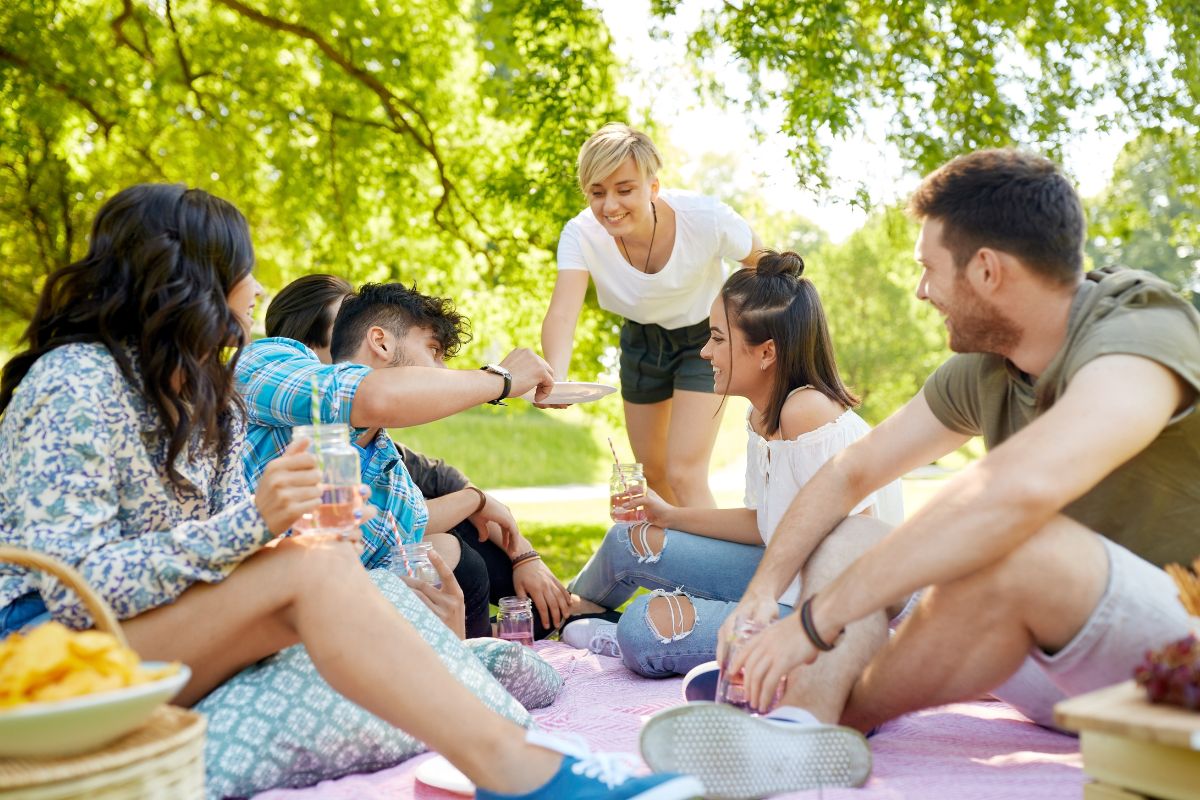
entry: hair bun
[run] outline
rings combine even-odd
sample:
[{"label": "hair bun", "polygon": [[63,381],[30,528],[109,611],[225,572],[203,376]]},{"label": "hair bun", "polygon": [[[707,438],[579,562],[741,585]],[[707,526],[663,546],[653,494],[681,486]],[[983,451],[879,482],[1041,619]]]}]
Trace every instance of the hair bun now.
[{"label": "hair bun", "polygon": [[805,265],[803,258],[797,253],[790,251],[779,252],[770,250],[763,250],[756,268],[758,273],[762,275],[785,275],[800,279],[803,273]]}]

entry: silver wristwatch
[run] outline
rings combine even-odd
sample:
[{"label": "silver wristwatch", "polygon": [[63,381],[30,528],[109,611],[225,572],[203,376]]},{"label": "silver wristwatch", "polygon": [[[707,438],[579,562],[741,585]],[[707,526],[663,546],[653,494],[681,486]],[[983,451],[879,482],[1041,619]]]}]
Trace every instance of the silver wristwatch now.
[{"label": "silver wristwatch", "polygon": [[487,402],[496,405],[505,405],[504,400],[509,396],[512,386],[512,377],[510,372],[503,367],[495,364],[488,364],[480,367],[480,369],[502,377],[504,381],[504,385],[502,393],[495,399]]}]

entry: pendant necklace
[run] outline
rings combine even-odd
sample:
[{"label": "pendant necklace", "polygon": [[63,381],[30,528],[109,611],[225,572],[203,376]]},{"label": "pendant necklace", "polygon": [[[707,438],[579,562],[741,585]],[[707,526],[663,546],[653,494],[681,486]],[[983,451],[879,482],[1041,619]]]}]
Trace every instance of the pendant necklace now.
[{"label": "pendant necklace", "polygon": [[[653,221],[652,234],[649,247],[644,265],[641,269],[642,272],[648,274],[648,268],[654,243],[657,226],[657,215],[655,203],[651,201],[651,206],[653,217]],[[625,245],[622,237],[617,237],[627,260],[631,266],[635,266],[630,258],[628,249]]]}]

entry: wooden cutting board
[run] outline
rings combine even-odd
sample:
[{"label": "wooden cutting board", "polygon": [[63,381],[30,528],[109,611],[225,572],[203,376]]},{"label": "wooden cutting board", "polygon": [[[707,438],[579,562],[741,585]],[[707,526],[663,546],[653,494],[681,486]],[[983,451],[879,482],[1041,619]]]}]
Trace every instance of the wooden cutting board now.
[{"label": "wooden cutting board", "polygon": [[1055,722],[1061,727],[1079,732],[1094,731],[1118,735],[1143,741],[1200,751],[1200,713],[1172,706],[1149,703],[1143,690],[1131,680],[1126,682],[1060,702],[1055,707]]}]

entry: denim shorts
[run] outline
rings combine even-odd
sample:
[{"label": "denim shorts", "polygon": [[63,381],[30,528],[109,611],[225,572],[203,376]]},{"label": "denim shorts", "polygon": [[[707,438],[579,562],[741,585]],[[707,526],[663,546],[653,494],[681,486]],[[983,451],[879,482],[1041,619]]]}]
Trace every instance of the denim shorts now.
[{"label": "denim shorts", "polygon": [[40,595],[35,592],[30,592],[19,597],[0,610],[0,639],[6,638],[11,633],[49,621],[51,616]]},{"label": "denim shorts", "polygon": [[700,351],[708,341],[710,326],[708,320],[678,329],[667,329],[654,324],[642,324],[626,320],[620,332],[620,378],[622,399],[635,404],[651,404],[670,399],[676,390],[714,393],[714,377],[711,365],[700,357]]}]

